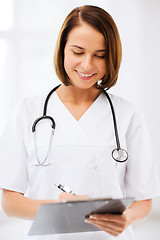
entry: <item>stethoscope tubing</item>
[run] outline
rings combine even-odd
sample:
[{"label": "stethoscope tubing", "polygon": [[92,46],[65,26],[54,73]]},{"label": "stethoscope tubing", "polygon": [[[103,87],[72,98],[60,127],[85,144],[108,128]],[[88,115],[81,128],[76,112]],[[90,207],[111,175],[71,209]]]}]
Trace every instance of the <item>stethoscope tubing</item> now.
[{"label": "stethoscope tubing", "polygon": [[[116,140],[116,146],[117,148],[112,151],[112,155],[113,159],[117,162],[123,163],[124,162],[128,159],[128,154],[125,150],[121,148],[120,143],[118,131],[116,117],[115,111],[112,103],[111,99],[105,89],[103,89],[103,91],[109,102],[110,107],[111,109],[113,122],[115,138]],[[61,85],[60,83],[59,85],[52,89],[48,94],[45,100],[43,111],[43,115],[35,120],[32,127],[32,131],[34,134],[36,130],[36,126],[41,120],[48,119],[51,121],[51,126],[54,132],[56,125],[54,119],[50,116],[47,115],[47,111],[48,103],[50,98],[54,91],[55,92]],[[116,152],[121,157],[119,154],[120,153],[121,155],[120,151],[123,152],[124,156],[124,159],[122,160],[118,160],[114,155]],[[47,158],[46,158],[44,162],[42,163],[41,164],[39,160],[37,160],[40,166],[44,166],[42,165],[46,162]]]},{"label": "stethoscope tubing", "polygon": [[48,94],[45,101],[43,111],[43,115],[35,120],[32,126],[32,132],[35,132],[36,130],[36,126],[41,120],[48,119],[50,120],[52,124],[51,125],[51,126],[54,130],[56,125],[54,120],[51,116],[45,115],[47,114],[47,110],[48,102],[53,92],[56,91],[57,88],[60,87],[61,84],[59,84],[59,85],[52,89]]},{"label": "stethoscope tubing", "polygon": [[47,110],[48,102],[50,98],[54,91],[55,92],[61,85],[60,83],[59,85],[52,89],[48,94],[45,101],[43,111],[43,116],[46,116],[47,112]]},{"label": "stethoscope tubing", "polygon": [[112,113],[113,121],[115,136],[116,140],[117,150],[120,150],[121,149],[120,144],[118,131],[116,117],[113,105],[111,100],[107,92],[105,90],[103,91],[107,98],[110,104],[111,109]]}]

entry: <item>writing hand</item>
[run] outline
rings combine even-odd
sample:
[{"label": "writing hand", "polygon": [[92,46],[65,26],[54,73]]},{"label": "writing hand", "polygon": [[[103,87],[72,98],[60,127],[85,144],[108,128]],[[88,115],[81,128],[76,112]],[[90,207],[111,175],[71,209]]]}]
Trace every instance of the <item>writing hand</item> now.
[{"label": "writing hand", "polygon": [[72,200],[70,201],[74,200],[76,201],[80,200],[84,200],[88,199],[88,196],[86,195],[76,195],[70,194],[66,192],[62,192],[59,196],[57,200],[56,201],[57,203],[69,201]]}]

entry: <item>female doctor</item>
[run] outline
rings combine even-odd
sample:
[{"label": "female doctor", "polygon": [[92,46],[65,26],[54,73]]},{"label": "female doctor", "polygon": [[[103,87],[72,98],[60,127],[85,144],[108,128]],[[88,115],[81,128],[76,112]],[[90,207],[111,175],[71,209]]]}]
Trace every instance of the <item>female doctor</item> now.
[{"label": "female doctor", "polygon": [[[60,202],[66,199],[92,197],[110,197],[114,198],[135,197],[135,202],[121,215],[104,214],[94,215],[88,219],[86,224],[93,224],[102,231],[83,233],[43,236],[37,239],[88,239],[120,239],[133,240],[134,236],[131,227],[132,223],[147,216],[151,209],[151,198],[156,197],[160,188],[158,176],[155,165],[154,158],[146,128],[141,115],[133,105],[119,97],[109,94],[110,102],[105,93],[104,89],[113,87],[117,80],[121,59],[121,44],[119,34],[115,23],[110,15],[102,9],[94,6],[84,6],[75,9],[68,15],[63,24],[58,39],[55,54],[55,70],[62,84],[49,95],[46,101],[46,95],[38,96],[25,99],[18,104],[12,113],[4,135],[2,137],[0,153],[1,158],[0,167],[0,186],[3,190],[2,205],[7,215],[29,219],[33,219],[40,205],[45,203]],[[67,193],[61,193],[55,184],[60,183],[72,189],[79,196],[74,196]],[[113,120],[111,105],[113,105],[116,116],[119,139],[115,138],[116,132]]]}]

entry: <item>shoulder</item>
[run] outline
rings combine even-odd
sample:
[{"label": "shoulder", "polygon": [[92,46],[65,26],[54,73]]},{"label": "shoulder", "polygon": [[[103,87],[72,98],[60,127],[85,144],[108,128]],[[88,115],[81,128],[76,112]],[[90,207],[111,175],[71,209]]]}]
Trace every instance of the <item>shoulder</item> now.
[{"label": "shoulder", "polygon": [[132,122],[136,122],[140,124],[141,124],[145,122],[144,118],[144,114],[142,110],[138,106],[131,102],[119,96],[109,93],[109,95],[113,104],[113,106],[115,110],[116,115],[124,122],[128,121],[126,122],[130,123]]},{"label": "shoulder", "polygon": [[21,101],[21,105],[22,104],[27,108],[25,109],[29,109],[39,105],[43,104],[47,95],[47,93],[43,93],[43,94],[36,95],[23,98],[24,99],[21,99],[20,103]]},{"label": "shoulder", "polygon": [[138,107],[131,102],[119,96],[109,93],[108,94],[112,102],[114,107],[118,110],[120,111],[124,110],[122,111],[127,111],[128,113],[128,110],[131,114],[131,112],[134,113],[136,111],[140,111],[140,109],[138,109]]},{"label": "shoulder", "polygon": [[33,121],[36,118],[42,115],[43,111],[43,108],[44,104],[47,94],[48,93],[44,93],[38,95],[26,97],[19,99],[15,105],[13,107],[10,114],[10,118],[15,119],[18,123],[23,122]]},{"label": "shoulder", "polygon": [[58,86],[56,87],[55,87],[49,90],[44,92],[41,94],[28,97],[26,97],[22,100],[24,105],[25,105],[27,109],[31,109],[34,108],[39,109],[40,106],[41,108],[42,109],[44,105],[47,98],[50,99],[52,95],[52,98],[55,102],[56,96],[55,91]]}]

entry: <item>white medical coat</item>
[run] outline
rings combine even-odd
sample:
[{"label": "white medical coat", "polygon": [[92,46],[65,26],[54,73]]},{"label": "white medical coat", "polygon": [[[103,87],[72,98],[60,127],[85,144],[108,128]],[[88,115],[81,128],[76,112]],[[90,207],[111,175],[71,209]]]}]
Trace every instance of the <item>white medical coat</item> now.
[{"label": "white medical coat", "polygon": [[[115,110],[121,146],[122,148],[126,149],[129,155],[128,161],[124,163],[116,163],[111,156],[112,150],[116,148],[116,144],[114,132],[113,121],[110,106],[104,93],[101,93],[95,101],[78,121],[73,117],[59,98],[55,91],[49,101],[47,115],[51,115],[54,119],[56,123],[56,127],[49,155],[46,163],[50,163],[48,167],[37,166],[33,134],[31,130],[34,120],[42,115],[43,107],[46,95],[28,98],[18,104],[11,115],[1,142],[0,157],[0,187],[11,190],[23,193],[30,198],[37,199],[57,199],[61,191],[55,187],[55,183],[60,183],[72,189],[77,195],[86,194],[90,197],[111,197],[116,198],[133,197],[137,200],[142,200],[156,197],[159,193],[160,186],[153,153],[145,124],[141,115],[134,106],[121,98],[110,94]],[[54,235],[38,237],[32,237],[32,239],[41,239],[45,240],[56,239],[70,240],[75,239],[91,240],[98,239],[115,239],[104,232],[95,232],[58,235]],[[45,121],[38,125],[36,138],[37,142],[38,155],[41,162],[44,160],[48,147],[48,142],[50,138],[50,125]],[[134,237],[130,226],[123,234],[116,238],[118,240],[122,239],[133,240]]]}]

